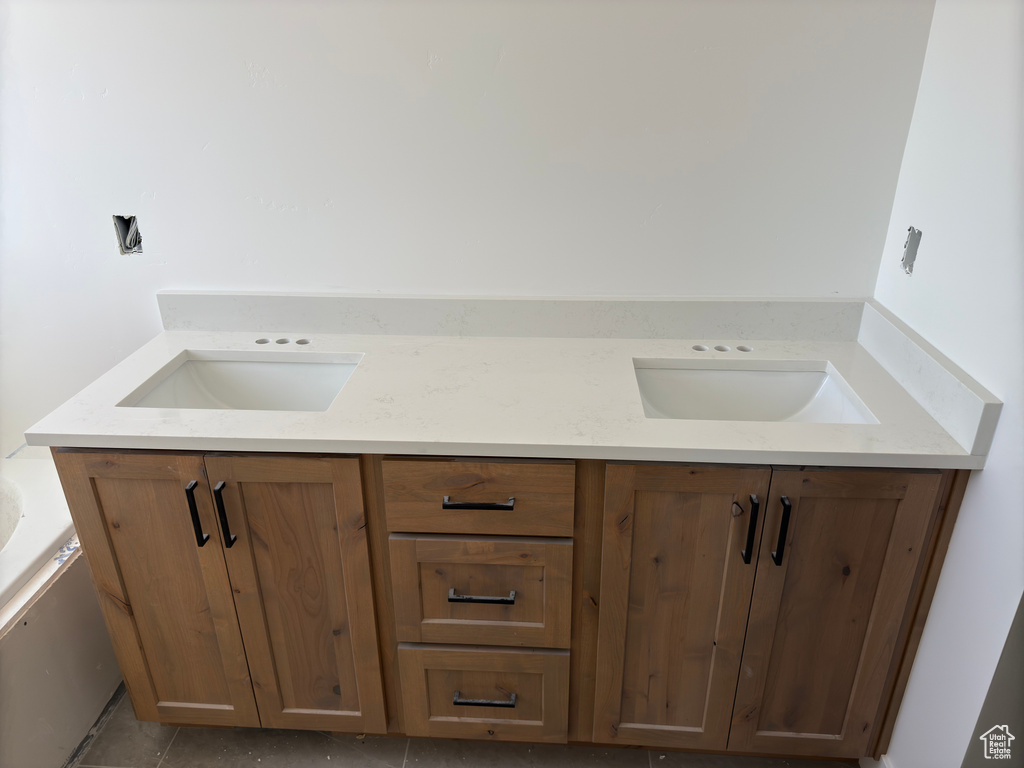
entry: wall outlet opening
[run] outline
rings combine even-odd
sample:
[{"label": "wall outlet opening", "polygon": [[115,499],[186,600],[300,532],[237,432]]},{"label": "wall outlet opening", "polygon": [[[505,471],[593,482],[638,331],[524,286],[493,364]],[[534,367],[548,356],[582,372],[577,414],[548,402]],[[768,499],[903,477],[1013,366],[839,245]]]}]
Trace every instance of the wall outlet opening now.
[{"label": "wall outlet opening", "polygon": [[921,230],[915,228],[911,225],[908,229],[908,234],[907,239],[904,245],[904,251],[901,263],[902,268],[906,274],[912,275],[922,234]]},{"label": "wall outlet opening", "polygon": [[113,219],[118,241],[119,248],[122,255],[133,253],[143,253],[141,235],[138,229],[138,224],[135,216],[126,216],[114,215]]}]

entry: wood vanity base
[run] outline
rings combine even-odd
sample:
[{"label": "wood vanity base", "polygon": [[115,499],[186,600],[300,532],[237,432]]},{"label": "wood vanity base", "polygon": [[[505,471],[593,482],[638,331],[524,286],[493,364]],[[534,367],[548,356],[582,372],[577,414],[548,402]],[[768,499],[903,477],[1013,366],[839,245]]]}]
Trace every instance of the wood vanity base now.
[{"label": "wood vanity base", "polygon": [[967,471],[758,467],[563,461],[53,449],[54,457],[138,719],[177,725],[249,726],[417,736],[617,745],[722,753],[853,759],[886,751],[968,476]]}]

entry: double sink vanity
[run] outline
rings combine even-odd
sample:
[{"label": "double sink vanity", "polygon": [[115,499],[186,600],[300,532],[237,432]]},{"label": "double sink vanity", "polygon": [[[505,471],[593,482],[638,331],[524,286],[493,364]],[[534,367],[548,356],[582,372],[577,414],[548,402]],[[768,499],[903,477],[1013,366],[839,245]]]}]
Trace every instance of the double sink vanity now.
[{"label": "double sink vanity", "polygon": [[996,398],[871,301],[591,301],[400,299],[321,296],[161,293],[165,331],[29,431],[29,442],[51,446],[137,717],[174,724],[266,727],[535,742],[585,742],[736,753],[856,758],[885,751],[970,469],[982,468],[1001,405]]}]

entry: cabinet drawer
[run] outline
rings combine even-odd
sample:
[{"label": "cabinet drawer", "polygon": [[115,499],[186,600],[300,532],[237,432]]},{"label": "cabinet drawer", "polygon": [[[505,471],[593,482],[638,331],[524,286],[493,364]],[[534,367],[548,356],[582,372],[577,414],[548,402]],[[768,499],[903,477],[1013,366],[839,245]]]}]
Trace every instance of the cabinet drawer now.
[{"label": "cabinet drawer", "polygon": [[547,742],[563,743],[567,741],[569,656],[567,651],[549,651],[399,644],[399,660],[403,693],[405,731],[411,736]]},{"label": "cabinet drawer", "polygon": [[513,538],[509,537],[453,537],[430,535],[391,534],[390,543],[397,639],[402,641],[569,648],[571,609],[572,539]]},{"label": "cabinet drawer", "polygon": [[386,460],[382,463],[387,524],[390,531],[410,532],[550,536],[571,537],[573,530],[575,468],[572,463],[471,462],[436,460]]}]

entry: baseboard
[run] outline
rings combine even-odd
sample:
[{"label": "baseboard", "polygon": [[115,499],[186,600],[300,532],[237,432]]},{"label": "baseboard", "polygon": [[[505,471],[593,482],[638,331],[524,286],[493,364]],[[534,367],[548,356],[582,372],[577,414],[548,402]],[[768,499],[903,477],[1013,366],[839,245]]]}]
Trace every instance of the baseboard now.
[{"label": "baseboard", "polygon": [[896,768],[895,765],[887,755],[882,755],[880,761],[877,761],[869,757],[860,758],[859,763],[860,768]]}]

